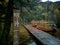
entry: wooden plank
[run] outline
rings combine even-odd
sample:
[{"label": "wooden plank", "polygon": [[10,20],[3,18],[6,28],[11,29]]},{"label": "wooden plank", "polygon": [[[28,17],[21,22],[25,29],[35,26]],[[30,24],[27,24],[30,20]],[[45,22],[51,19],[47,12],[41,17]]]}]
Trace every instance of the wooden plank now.
[{"label": "wooden plank", "polygon": [[41,42],[45,45],[60,45],[60,40],[53,36],[41,30],[35,29],[37,28],[32,27],[29,25],[25,25],[25,26],[28,30],[29,31]]}]

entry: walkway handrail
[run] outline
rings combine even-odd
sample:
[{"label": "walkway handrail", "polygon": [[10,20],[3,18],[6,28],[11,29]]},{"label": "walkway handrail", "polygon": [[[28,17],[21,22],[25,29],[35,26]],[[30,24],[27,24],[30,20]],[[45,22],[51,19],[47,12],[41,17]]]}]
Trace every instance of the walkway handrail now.
[{"label": "walkway handrail", "polygon": [[32,36],[33,35],[41,42],[45,45],[60,45],[60,40],[57,38],[41,30],[39,30],[29,25],[25,25],[25,26],[28,30],[31,34],[32,32]]}]

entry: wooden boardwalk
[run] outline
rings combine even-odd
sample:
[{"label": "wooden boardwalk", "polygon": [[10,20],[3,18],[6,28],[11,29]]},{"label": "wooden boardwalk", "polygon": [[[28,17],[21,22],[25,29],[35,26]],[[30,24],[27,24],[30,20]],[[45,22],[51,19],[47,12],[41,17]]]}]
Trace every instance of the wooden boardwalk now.
[{"label": "wooden boardwalk", "polygon": [[39,30],[29,25],[25,25],[25,26],[28,30],[28,31],[34,35],[40,42],[42,42],[43,45],[60,45],[60,40],[53,36],[41,30]]}]

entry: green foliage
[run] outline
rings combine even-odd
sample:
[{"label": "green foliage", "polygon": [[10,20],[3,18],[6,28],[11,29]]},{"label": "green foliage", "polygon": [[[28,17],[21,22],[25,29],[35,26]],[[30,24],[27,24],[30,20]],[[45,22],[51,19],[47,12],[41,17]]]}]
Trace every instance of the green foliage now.
[{"label": "green foliage", "polygon": [[[36,13],[34,17],[36,17],[33,19],[39,20],[47,18],[45,19],[48,20],[55,22],[58,20],[59,20],[60,20],[60,19],[58,19],[58,15],[57,17],[53,17],[55,16],[58,14],[59,14],[60,9],[59,11],[60,7],[59,9],[60,6],[59,5],[60,3],[56,2],[58,3],[48,2],[50,3],[45,2],[39,3],[37,7],[35,11],[37,11],[34,13]],[[38,8],[39,5],[41,7]],[[55,12],[55,13],[54,14],[54,12]],[[43,13],[44,13],[44,14],[43,15]]]},{"label": "green foliage", "polygon": [[[40,3],[38,3],[35,0],[14,0],[14,5],[15,5],[15,7],[19,7],[19,6],[23,8],[23,7],[26,7],[30,9],[27,9],[27,11],[25,11],[25,9],[22,9],[22,12],[21,12],[22,14],[21,14],[21,18],[24,22],[29,22],[34,19],[34,20],[41,20],[42,18],[43,20],[50,20],[50,21],[56,22],[57,25],[59,25],[60,18],[58,18],[58,16],[57,16],[60,13],[60,2],[48,2],[48,1],[47,2],[40,2]],[[25,12],[24,11],[25,11]]]},{"label": "green foliage", "polygon": [[36,5],[38,3],[34,1],[36,0],[14,0],[13,4],[14,2],[14,6],[15,8],[24,7],[30,7],[30,9],[33,9],[34,5]]},{"label": "green foliage", "polygon": [[55,4],[54,9],[55,7],[54,11],[55,16],[56,14],[56,22],[57,28],[60,28],[60,1],[58,2],[53,3]]}]

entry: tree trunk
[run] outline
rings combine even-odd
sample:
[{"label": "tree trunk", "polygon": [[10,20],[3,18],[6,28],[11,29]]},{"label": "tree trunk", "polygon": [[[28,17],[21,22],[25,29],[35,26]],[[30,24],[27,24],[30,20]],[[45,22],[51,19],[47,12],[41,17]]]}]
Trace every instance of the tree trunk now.
[{"label": "tree trunk", "polygon": [[11,21],[12,13],[12,0],[9,0],[8,4],[7,9],[5,20],[4,24],[5,22],[3,32],[1,37],[0,44],[3,45],[8,45],[8,38],[10,30]]},{"label": "tree trunk", "polygon": [[20,10],[18,9],[19,10],[15,9],[14,10],[13,16],[14,14],[13,18],[14,24],[14,38],[13,45],[19,45],[19,31],[20,25],[19,27],[20,15],[19,17],[20,13]]}]

